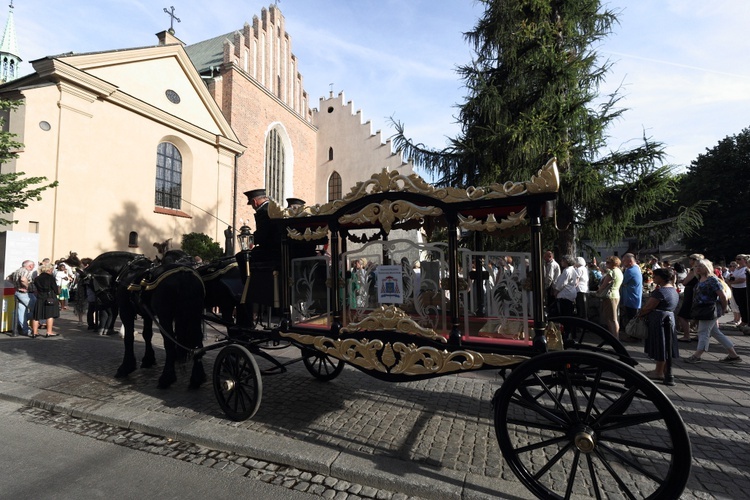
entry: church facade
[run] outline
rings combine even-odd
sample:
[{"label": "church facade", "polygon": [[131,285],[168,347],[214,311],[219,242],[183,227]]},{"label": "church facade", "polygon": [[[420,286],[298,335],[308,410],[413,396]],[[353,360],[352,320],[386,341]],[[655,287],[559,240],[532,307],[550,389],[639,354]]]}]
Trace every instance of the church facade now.
[{"label": "church facade", "polygon": [[31,63],[35,73],[0,85],[0,98],[21,101],[20,108],[6,117],[6,127],[24,146],[17,159],[2,167],[3,171],[16,171],[57,181],[59,185],[42,193],[42,200],[8,216],[18,222],[0,230],[40,233],[40,257],[60,258],[70,251],[92,257],[109,250],[130,250],[154,257],[153,243],[172,239],[171,248],[178,248],[183,233],[202,232],[223,245],[225,228],[254,220],[243,191],[264,186],[274,200],[282,205],[287,197],[303,198],[309,204],[322,203],[345,194],[349,187],[386,167],[411,173],[412,167],[391,149],[341,94],[320,99],[318,109],[311,108],[279,7],[272,5],[240,30],[185,47],[169,30],[159,34],[159,45],[144,48],[46,57]]}]

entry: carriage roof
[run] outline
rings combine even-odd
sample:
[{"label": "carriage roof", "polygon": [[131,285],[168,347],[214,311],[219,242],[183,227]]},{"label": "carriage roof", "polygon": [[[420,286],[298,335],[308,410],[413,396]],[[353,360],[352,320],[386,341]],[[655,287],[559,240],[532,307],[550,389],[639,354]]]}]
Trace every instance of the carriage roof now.
[{"label": "carriage roof", "polygon": [[527,208],[532,205],[541,205],[547,201],[555,199],[560,185],[556,159],[552,158],[529,181],[497,183],[478,188],[436,187],[428,183],[417,174],[404,175],[400,172],[384,169],[379,173],[373,174],[368,180],[359,182],[343,198],[320,205],[291,207],[284,209],[272,201],[269,207],[269,216],[287,227],[288,235],[293,239],[313,240],[323,238],[331,227],[350,230],[380,228],[387,233],[392,229],[416,229],[427,221],[441,221],[447,217],[456,219],[458,227],[465,230],[495,232],[523,226],[527,221]]}]

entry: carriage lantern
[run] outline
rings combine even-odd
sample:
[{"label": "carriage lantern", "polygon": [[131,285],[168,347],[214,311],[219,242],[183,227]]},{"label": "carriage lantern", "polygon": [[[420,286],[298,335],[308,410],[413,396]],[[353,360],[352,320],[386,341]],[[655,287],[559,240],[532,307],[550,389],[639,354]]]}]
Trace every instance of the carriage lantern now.
[{"label": "carriage lantern", "polygon": [[250,251],[253,244],[253,235],[250,229],[247,224],[243,224],[240,229],[240,232],[237,236],[240,246],[242,251]]}]

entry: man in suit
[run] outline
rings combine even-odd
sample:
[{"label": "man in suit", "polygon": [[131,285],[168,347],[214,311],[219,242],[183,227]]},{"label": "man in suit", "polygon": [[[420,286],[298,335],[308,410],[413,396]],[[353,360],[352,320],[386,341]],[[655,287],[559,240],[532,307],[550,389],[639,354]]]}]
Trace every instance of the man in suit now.
[{"label": "man in suit", "polygon": [[251,252],[251,257],[253,261],[278,261],[280,256],[280,240],[274,227],[271,223],[268,213],[269,199],[264,188],[260,188],[244,192],[248,199],[248,205],[251,205],[255,211],[255,217],[256,227],[253,240],[254,246]]}]

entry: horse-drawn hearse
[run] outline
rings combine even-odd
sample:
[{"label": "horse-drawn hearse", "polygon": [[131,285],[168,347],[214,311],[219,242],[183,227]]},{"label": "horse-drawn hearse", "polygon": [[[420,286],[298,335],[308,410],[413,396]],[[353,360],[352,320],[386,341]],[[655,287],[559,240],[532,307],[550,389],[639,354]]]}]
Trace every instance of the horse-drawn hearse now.
[{"label": "horse-drawn hearse", "polygon": [[[280,242],[277,259],[253,263],[249,227],[243,227],[239,237],[242,248],[236,259],[214,263],[200,270],[206,298],[205,321],[220,332],[218,342],[205,346],[162,323],[157,302],[141,294],[142,313],[159,322],[168,355],[176,346],[188,349],[196,362],[190,383],[202,383],[201,359],[208,351],[220,349],[214,362],[212,384],[218,403],[228,418],[239,421],[253,416],[262,402],[262,375],[255,358],[260,356],[273,364],[263,375],[285,370],[288,363],[273,355],[274,349],[296,347],[307,370],[319,380],[333,380],[347,364],[381,380],[400,382],[486,370],[501,371],[505,379],[493,398],[495,431],[502,454],[521,481],[539,498],[567,498],[571,496],[677,498],[684,489],[691,466],[691,446],[685,426],[673,404],[648,378],[634,369],[636,363],[620,343],[601,326],[575,317],[547,317],[542,279],[542,224],[559,190],[559,175],[553,159],[528,181],[497,184],[481,188],[432,187],[417,175],[385,170],[354,186],[344,198],[321,205],[283,208],[271,202],[269,215]],[[529,252],[510,252],[461,247],[460,237],[476,233],[499,234],[528,234]],[[126,324],[126,357],[120,375],[132,372],[132,321]],[[131,286],[130,294],[157,291],[156,278],[150,276]],[[328,252],[301,251],[326,242]],[[182,283],[181,288],[195,294],[195,286]],[[164,386],[175,380],[170,372]]]}]

